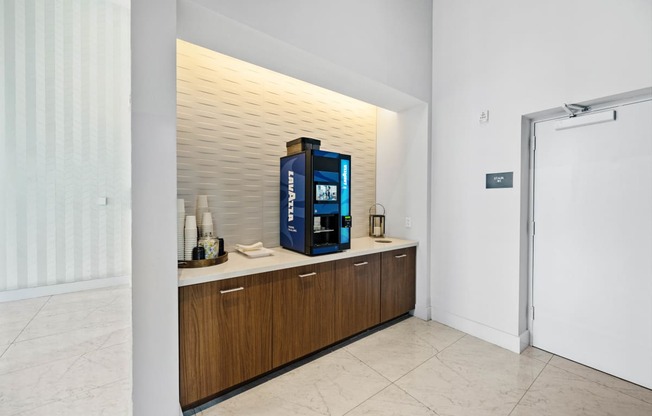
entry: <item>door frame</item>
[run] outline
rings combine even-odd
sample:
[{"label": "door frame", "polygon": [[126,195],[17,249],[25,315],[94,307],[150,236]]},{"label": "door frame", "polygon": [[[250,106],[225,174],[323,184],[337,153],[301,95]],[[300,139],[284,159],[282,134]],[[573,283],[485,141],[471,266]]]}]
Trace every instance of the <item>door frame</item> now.
[{"label": "door frame", "polygon": [[[529,335],[529,345],[531,346],[534,333],[534,307],[533,303],[534,289],[534,236],[537,228],[533,224],[534,219],[535,175],[536,164],[535,157],[535,127],[537,123],[558,120],[568,119],[569,115],[560,106],[558,107],[524,115],[522,119],[523,131],[523,146],[528,150],[527,165],[521,164],[528,171],[527,188],[527,239],[522,243],[527,244],[527,304],[526,308],[527,320],[527,327]],[[585,114],[591,114],[597,111],[601,111],[652,100],[652,87],[637,90],[577,103],[590,108]]]}]

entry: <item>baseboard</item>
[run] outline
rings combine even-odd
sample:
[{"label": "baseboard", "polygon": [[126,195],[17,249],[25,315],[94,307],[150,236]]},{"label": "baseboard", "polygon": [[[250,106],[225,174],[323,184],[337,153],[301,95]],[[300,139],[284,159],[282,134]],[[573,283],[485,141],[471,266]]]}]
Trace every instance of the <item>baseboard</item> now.
[{"label": "baseboard", "polygon": [[510,334],[504,332],[477,322],[452,314],[448,312],[432,308],[432,319],[436,321],[464,332],[488,342],[509,350],[516,353],[520,353],[524,348],[522,348],[522,340],[526,338],[529,346],[529,332],[527,331],[518,336]]},{"label": "baseboard", "polygon": [[414,316],[426,321],[432,320],[431,319],[431,307],[420,307],[418,304],[413,312]]},{"label": "baseboard", "polygon": [[13,290],[0,292],[0,303],[5,302],[48,296],[94,289],[123,285],[128,285],[132,282],[130,276],[117,276],[107,278],[95,279],[77,282],[51,285],[38,287]]},{"label": "baseboard", "polygon": [[531,345],[531,338],[529,330],[525,330],[524,332],[520,334],[520,352],[524,351],[527,347]]}]

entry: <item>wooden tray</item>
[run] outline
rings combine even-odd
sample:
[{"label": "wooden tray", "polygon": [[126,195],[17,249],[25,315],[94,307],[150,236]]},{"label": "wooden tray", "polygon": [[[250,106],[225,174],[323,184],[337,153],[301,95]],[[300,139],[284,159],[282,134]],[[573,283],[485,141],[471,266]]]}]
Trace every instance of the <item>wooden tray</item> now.
[{"label": "wooden tray", "polygon": [[223,255],[213,259],[195,260],[178,260],[178,268],[197,268],[213,266],[219,264],[226,262],[228,259],[228,252]]}]

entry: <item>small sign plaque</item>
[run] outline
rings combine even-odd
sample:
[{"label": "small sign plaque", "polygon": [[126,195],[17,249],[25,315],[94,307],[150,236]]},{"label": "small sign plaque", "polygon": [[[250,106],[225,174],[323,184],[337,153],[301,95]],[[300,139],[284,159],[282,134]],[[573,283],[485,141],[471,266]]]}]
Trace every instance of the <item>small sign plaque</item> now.
[{"label": "small sign plaque", "polygon": [[499,188],[513,188],[513,172],[502,172],[500,173],[492,173],[486,174],[486,189]]}]

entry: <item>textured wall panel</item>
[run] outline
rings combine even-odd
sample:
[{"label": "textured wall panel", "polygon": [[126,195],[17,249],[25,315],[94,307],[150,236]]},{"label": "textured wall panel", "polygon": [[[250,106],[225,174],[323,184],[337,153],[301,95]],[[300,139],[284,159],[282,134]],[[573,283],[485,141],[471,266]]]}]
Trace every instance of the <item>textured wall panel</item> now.
[{"label": "textured wall panel", "polygon": [[[2,103],[0,120],[0,290],[10,290],[130,274],[130,113],[128,103],[130,87],[129,9],[110,1],[60,0],[6,0],[0,3],[0,99]],[[108,206],[97,206],[97,196],[108,197]]]},{"label": "textured wall panel", "polygon": [[310,84],[237,60],[183,41],[178,41],[177,70],[178,196],[186,200],[186,213],[194,212],[196,195],[209,194],[209,204],[218,236],[225,238],[227,249],[238,243],[248,244],[261,240],[268,247],[279,246],[279,159],[286,154],[286,142],[302,136],[320,139],[322,149],[352,155],[353,237],[367,235],[368,208],[375,202],[376,107]]}]

